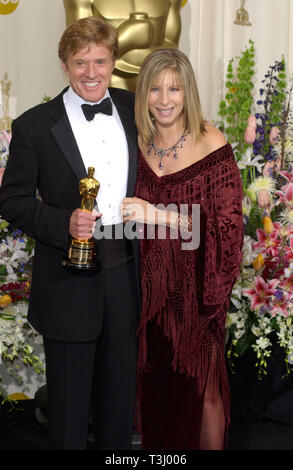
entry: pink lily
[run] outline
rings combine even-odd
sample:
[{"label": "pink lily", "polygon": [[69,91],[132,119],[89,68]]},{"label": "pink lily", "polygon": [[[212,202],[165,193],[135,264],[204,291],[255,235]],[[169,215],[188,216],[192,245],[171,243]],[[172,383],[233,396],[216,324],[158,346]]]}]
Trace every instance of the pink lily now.
[{"label": "pink lily", "polygon": [[288,278],[284,278],[284,279],[280,281],[280,286],[283,290],[289,292],[292,296],[293,290],[293,274]]},{"label": "pink lily", "polygon": [[284,170],[282,171],[280,171],[280,175],[284,177],[288,182],[292,182],[293,184],[293,173],[289,173],[288,171]]},{"label": "pink lily", "polygon": [[9,146],[12,137],[11,133],[10,133],[5,130],[1,130],[1,132],[7,143]]},{"label": "pink lily", "polygon": [[275,191],[275,195],[276,193],[279,197],[279,202],[281,202],[285,204],[289,209],[293,209],[293,182],[291,182],[287,184],[284,191]]},{"label": "pink lily", "polygon": [[274,315],[280,314],[287,318],[288,315],[288,307],[289,307],[292,300],[292,294],[289,293],[284,291],[278,290],[277,290],[272,298],[272,308],[270,311],[273,317]]},{"label": "pink lily", "polygon": [[2,179],[4,174],[5,169],[6,168],[2,167],[0,169],[0,187],[2,183]]},{"label": "pink lily", "polygon": [[286,254],[286,258],[290,261],[293,260],[293,235],[291,235],[289,241],[289,247],[285,247]]},{"label": "pink lily", "polygon": [[275,126],[274,125],[271,129],[269,137],[269,141],[271,145],[275,145],[278,141],[279,140],[280,132],[279,128]]},{"label": "pink lily", "polygon": [[263,229],[256,229],[256,233],[258,241],[253,244],[253,249],[257,250],[261,253],[270,254],[272,257],[277,256],[281,242],[279,231],[281,228],[281,224],[274,222],[274,231],[270,234],[266,234]]},{"label": "pink lily", "polygon": [[256,310],[262,306],[266,308],[270,307],[271,298],[275,293],[277,287],[280,281],[276,279],[270,280],[267,282],[260,276],[256,276],[253,289],[243,290],[243,293],[251,298],[251,309]]},{"label": "pink lily", "polygon": [[270,176],[270,177],[274,174],[278,173],[280,169],[281,165],[281,162],[279,158],[275,161],[268,161],[264,166],[263,171],[263,175],[266,176]]}]

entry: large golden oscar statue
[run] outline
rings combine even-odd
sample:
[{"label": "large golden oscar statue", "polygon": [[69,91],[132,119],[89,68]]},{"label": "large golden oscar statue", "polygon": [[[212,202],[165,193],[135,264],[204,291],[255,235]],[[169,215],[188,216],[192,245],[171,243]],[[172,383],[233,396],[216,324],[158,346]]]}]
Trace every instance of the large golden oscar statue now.
[{"label": "large golden oscar statue", "polygon": [[83,17],[94,16],[98,17],[109,22],[117,29],[120,53],[118,57],[112,79],[112,86],[128,89],[135,92],[137,75],[144,58],[152,51],[158,48],[165,47],[177,47],[181,29],[180,9],[182,0],[63,0],[65,8],[67,25]]}]

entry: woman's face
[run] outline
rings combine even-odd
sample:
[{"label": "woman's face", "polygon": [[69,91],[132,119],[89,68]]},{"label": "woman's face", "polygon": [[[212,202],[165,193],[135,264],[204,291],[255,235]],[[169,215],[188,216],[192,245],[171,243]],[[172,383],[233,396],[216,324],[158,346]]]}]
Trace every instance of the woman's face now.
[{"label": "woman's face", "polygon": [[183,118],[184,94],[183,88],[178,76],[177,72],[168,69],[162,71],[155,80],[150,90],[148,104],[150,113],[153,115],[157,122],[157,124],[166,127],[170,127],[179,120]]}]

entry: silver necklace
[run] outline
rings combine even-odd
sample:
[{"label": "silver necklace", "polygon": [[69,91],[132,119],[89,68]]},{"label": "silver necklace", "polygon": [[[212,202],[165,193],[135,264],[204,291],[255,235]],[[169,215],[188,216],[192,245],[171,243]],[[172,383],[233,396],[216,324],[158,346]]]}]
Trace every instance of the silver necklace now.
[{"label": "silver necklace", "polygon": [[154,141],[153,141],[149,144],[148,153],[147,151],[148,156],[150,156],[153,148],[154,154],[159,156],[160,160],[158,167],[161,171],[164,167],[164,164],[162,160],[163,157],[165,156],[169,157],[172,152],[173,154],[173,158],[177,160],[178,156],[177,149],[183,147],[183,144],[186,139],[187,135],[191,132],[189,130],[185,132],[182,135],[174,145],[166,149],[162,148],[160,148],[156,145]]}]

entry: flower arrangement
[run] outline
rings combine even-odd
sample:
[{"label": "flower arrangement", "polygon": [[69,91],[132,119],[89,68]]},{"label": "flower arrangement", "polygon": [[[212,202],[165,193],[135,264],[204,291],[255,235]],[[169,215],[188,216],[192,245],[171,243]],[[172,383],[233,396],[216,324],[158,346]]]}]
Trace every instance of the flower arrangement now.
[{"label": "flower arrangement", "polygon": [[221,119],[219,126],[233,147],[237,161],[241,161],[244,157],[247,163],[239,167],[241,170],[245,169],[248,163],[253,166],[255,162],[251,163],[250,152],[246,153],[249,147],[248,143],[244,141],[243,137],[246,127],[246,122],[249,117],[254,99],[252,95],[252,91],[254,87],[253,78],[255,73],[254,69],[255,61],[255,50],[253,41],[249,41],[249,46],[241,53],[240,57],[230,60],[228,65],[226,77],[226,84],[227,92],[224,100],[221,101],[219,107],[219,115]]},{"label": "flower arrangement", "polygon": [[290,373],[293,356],[293,184],[293,148],[292,144],[293,130],[293,80],[286,84],[285,63],[283,59],[270,67],[263,81],[257,105],[257,112],[247,118],[243,139],[248,146],[246,152],[238,160],[238,166],[242,170],[244,194],[243,209],[245,228],[243,255],[239,278],[233,287],[230,307],[227,317],[228,349],[228,359],[233,369],[233,358],[241,356],[251,348],[255,353],[259,379],[267,372],[268,361],[271,355],[273,343],[276,342],[283,348],[287,374]]},{"label": "flower arrangement", "polygon": [[[21,383],[22,379],[18,371],[19,367],[16,363],[16,359],[20,361],[26,366],[30,366],[38,375],[44,372],[41,360],[34,353],[33,348],[30,343],[30,339],[35,333],[28,324],[26,318],[26,306],[29,296],[32,262],[34,251],[34,244],[33,240],[27,237],[20,231],[15,229],[7,222],[0,217],[0,363],[2,362],[17,382]],[[4,130],[0,135],[0,178],[2,179],[8,155],[9,143],[12,136]]]}]

